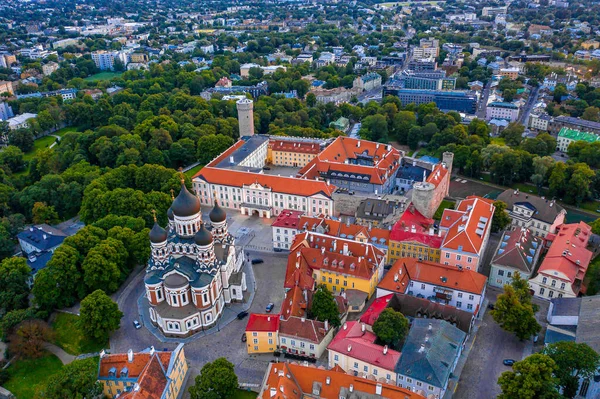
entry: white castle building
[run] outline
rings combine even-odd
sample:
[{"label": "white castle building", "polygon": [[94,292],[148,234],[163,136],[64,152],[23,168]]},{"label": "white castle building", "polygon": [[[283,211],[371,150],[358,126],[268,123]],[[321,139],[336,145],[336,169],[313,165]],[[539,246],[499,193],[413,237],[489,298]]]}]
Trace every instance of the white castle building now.
[{"label": "white castle building", "polygon": [[200,200],[186,189],[183,179],[181,189],[168,211],[169,227],[165,230],[156,221],[149,234],[152,249],[145,276],[145,288],[150,307],[149,311],[151,320],[165,335],[179,337],[188,336],[214,325],[222,314],[226,304],[243,300],[243,294],[246,289],[245,273],[241,270],[243,263],[243,253],[236,254],[234,237],[228,233],[227,218],[226,213],[215,200],[214,207],[209,215],[210,225],[202,222]]}]

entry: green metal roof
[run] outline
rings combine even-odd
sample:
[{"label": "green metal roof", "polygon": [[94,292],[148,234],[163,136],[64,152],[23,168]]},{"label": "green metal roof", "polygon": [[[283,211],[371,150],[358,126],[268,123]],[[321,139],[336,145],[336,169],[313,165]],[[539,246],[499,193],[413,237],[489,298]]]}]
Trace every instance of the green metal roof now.
[{"label": "green metal roof", "polygon": [[558,137],[564,137],[576,141],[586,141],[591,143],[595,142],[600,141],[600,136],[589,132],[583,132],[575,129],[571,129],[564,127],[559,131]]}]

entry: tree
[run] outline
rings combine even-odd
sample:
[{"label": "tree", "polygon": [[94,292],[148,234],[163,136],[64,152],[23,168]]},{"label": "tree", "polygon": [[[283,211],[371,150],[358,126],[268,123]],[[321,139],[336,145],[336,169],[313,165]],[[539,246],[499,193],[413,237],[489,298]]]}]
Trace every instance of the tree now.
[{"label": "tree", "polygon": [[373,331],[379,340],[388,345],[398,345],[405,337],[408,331],[409,322],[407,318],[401,313],[387,307],[379,316],[373,325]]},{"label": "tree", "polygon": [[567,177],[567,168],[565,164],[561,162],[554,163],[548,182],[549,183],[550,195],[554,197],[562,198],[563,195],[566,189]]},{"label": "tree", "polygon": [[313,107],[316,105],[317,101],[315,94],[309,92],[306,96],[306,103],[308,107]]},{"label": "tree", "polygon": [[18,129],[16,130],[12,130],[8,135],[8,141],[9,145],[18,147],[20,149],[25,153],[31,151],[33,148],[35,139],[33,133],[27,129]]},{"label": "tree", "polygon": [[81,301],[79,326],[87,338],[100,342],[107,341],[111,333],[120,327],[120,320],[124,315],[119,309],[117,304],[101,290],[96,290]]},{"label": "tree", "polygon": [[44,202],[35,202],[32,211],[32,219],[35,224],[41,224],[45,223],[50,224],[54,224],[59,222],[59,218],[54,206],[49,206]]},{"label": "tree", "polygon": [[556,379],[553,374],[557,367],[553,359],[546,355],[542,354],[536,353],[513,365],[513,371],[505,371],[499,378],[498,383],[502,392],[497,399],[559,399],[561,396],[556,388]]},{"label": "tree", "polygon": [[238,379],[234,371],[234,365],[225,358],[221,357],[212,362],[208,362],[202,367],[200,375],[196,377],[194,385],[189,388],[191,399],[225,399],[233,397],[238,387]]},{"label": "tree", "polygon": [[491,228],[492,232],[497,232],[503,230],[511,223],[511,219],[506,211],[507,207],[506,203],[502,201],[495,201],[494,204],[495,209],[492,221],[492,225]]},{"label": "tree", "polygon": [[197,155],[198,161],[202,164],[206,164],[230,147],[234,142],[233,138],[222,134],[213,134],[201,137],[198,141],[197,148]]},{"label": "tree", "polygon": [[11,145],[4,148],[2,152],[0,152],[0,164],[8,166],[13,173],[19,172],[25,167],[25,163],[23,157],[24,155],[20,148]]},{"label": "tree", "polygon": [[589,106],[591,107],[587,107],[583,113],[582,118],[583,119],[596,122],[600,121],[600,110],[599,108],[594,106]]},{"label": "tree", "polygon": [[322,321],[328,320],[333,327],[337,327],[341,325],[341,322],[339,316],[339,310],[336,301],[332,294],[325,285],[319,285],[314,293],[312,303],[310,310],[310,317],[317,320]]},{"label": "tree", "polygon": [[492,317],[504,330],[515,333],[518,338],[522,340],[530,337],[539,332],[541,328],[536,319],[534,313],[534,308],[531,302],[531,295],[527,285],[527,281],[521,278],[520,273],[516,272],[511,283],[504,286],[504,293],[499,295],[494,308],[491,312]]},{"label": "tree", "polygon": [[553,98],[555,102],[560,103],[562,98],[563,97],[568,95],[568,91],[565,85],[563,84],[557,84],[555,88],[553,94]]},{"label": "tree", "polygon": [[[580,378],[592,378],[600,364],[600,355],[593,350],[590,346],[584,343],[578,343],[571,341],[559,341],[545,347],[542,352],[547,355],[555,361],[557,368],[554,373],[558,379],[564,396],[568,398],[575,397]],[[571,391],[573,386],[576,391]]]},{"label": "tree", "polygon": [[98,397],[102,392],[102,385],[97,381],[98,363],[98,358],[91,357],[86,359],[76,360],[64,366],[58,373],[54,374],[50,377],[42,390],[42,397],[47,398],[77,398],[77,399]]},{"label": "tree", "polygon": [[505,141],[508,146],[515,147],[519,145],[523,139],[522,135],[524,131],[525,127],[523,125],[516,122],[511,122],[499,135],[506,140]]},{"label": "tree", "polygon": [[385,115],[376,114],[365,117],[362,121],[361,128],[359,132],[359,136],[367,140],[383,142],[388,143],[388,124]]},{"label": "tree", "polygon": [[31,269],[28,265],[25,258],[15,257],[11,257],[3,260],[0,264],[0,314],[27,307],[29,291],[28,281],[30,277]]},{"label": "tree", "polygon": [[19,357],[28,358],[37,358],[43,355],[44,349],[44,343],[52,339],[52,331],[45,321],[34,319],[36,320],[28,320],[24,321],[17,326],[14,333],[9,337],[11,354],[12,353]]}]

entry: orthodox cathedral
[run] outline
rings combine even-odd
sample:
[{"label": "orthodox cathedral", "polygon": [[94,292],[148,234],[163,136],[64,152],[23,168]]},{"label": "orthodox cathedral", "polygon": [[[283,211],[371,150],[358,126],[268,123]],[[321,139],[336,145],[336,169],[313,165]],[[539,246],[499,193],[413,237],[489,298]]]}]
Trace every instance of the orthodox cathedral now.
[{"label": "orthodox cathedral", "polygon": [[168,211],[169,226],[165,230],[156,221],[149,234],[151,246],[151,257],[147,266],[145,281],[146,294],[150,304],[150,319],[165,335],[179,337],[191,335],[198,331],[212,327],[222,314],[226,304],[243,300],[243,294],[246,289],[245,274],[242,270],[243,260],[243,252],[236,253],[234,237],[228,233],[227,216],[216,200],[209,216],[210,222],[209,226],[202,220],[200,202],[198,198],[188,191],[182,179],[181,189]]}]

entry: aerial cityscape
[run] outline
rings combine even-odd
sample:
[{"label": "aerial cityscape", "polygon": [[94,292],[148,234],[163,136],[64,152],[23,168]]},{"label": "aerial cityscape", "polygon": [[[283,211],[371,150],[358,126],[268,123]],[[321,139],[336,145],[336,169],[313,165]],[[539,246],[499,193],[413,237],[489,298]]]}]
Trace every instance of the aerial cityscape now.
[{"label": "aerial cityscape", "polygon": [[0,399],[600,399],[600,0],[280,0],[164,0],[8,0],[0,4]]}]

